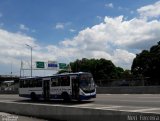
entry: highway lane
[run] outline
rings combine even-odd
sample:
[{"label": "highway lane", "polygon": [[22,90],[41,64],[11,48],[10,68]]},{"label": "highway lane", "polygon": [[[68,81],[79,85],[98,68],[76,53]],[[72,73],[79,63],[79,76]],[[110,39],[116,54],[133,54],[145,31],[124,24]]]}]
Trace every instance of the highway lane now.
[{"label": "highway lane", "polygon": [[24,102],[22,103],[28,103],[41,104],[41,103],[45,104],[49,104],[54,105],[71,107],[86,108],[90,108],[106,110],[115,110],[131,112],[142,112],[155,113],[160,114],[160,94],[97,94],[97,98],[88,101],[76,102],[78,101],[73,101],[68,103],[64,103],[63,101],[55,100],[47,101],[38,101],[34,102],[29,100],[30,99],[20,97],[17,95],[0,95],[0,101],[10,101],[18,103]]},{"label": "highway lane", "polygon": [[[160,107],[160,94],[97,94],[97,97],[94,99],[88,101],[84,101],[84,103],[89,103],[105,105],[113,105],[130,106],[138,106],[155,107]],[[9,94],[1,94],[0,97],[0,101],[4,100],[9,101],[30,101],[30,99],[21,97],[17,96],[19,95],[13,94],[15,95]],[[64,102],[60,101],[50,101],[47,103],[58,104],[65,104]],[[69,103],[70,105],[74,104],[78,104],[80,102],[72,101],[73,102]],[[40,101],[38,102],[41,103],[46,103],[48,102]]]},{"label": "highway lane", "polygon": [[98,94],[96,99],[94,103],[99,104],[115,105],[128,106],[138,106],[143,107],[141,106],[148,107],[160,107],[160,94]]}]

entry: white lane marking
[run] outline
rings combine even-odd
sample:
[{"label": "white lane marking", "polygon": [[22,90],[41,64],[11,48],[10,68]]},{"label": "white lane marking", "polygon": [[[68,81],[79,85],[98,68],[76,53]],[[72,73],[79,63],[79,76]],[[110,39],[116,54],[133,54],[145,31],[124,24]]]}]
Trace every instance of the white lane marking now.
[{"label": "white lane marking", "polygon": [[149,111],[145,112],[142,113],[149,113],[156,114],[160,114],[160,112],[158,111]]},{"label": "white lane marking", "polygon": [[155,95],[153,94],[140,94],[143,95],[150,96],[151,95]]},{"label": "white lane marking", "polygon": [[142,112],[151,111],[154,110],[152,111],[156,110],[159,110],[160,112],[160,108],[146,108],[148,109],[144,109],[132,110],[132,112]]},{"label": "white lane marking", "polygon": [[128,94],[121,94],[124,95],[130,95]]},{"label": "white lane marking", "polygon": [[3,100],[1,101],[0,99],[0,102],[12,102],[16,100]]},{"label": "white lane marking", "polygon": [[63,106],[72,107],[83,107],[94,106],[96,104],[77,104],[79,105],[74,105],[68,106],[70,105],[65,105]]},{"label": "white lane marking", "polygon": [[154,108],[150,109],[146,109],[148,110],[143,109],[142,111],[142,109],[138,110],[133,110],[135,109],[131,110],[125,109],[121,109],[121,107],[117,109],[116,108],[110,109],[105,108],[107,109],[100,109],[103,110],[108,110],[119,111],[130,112],[134,112],[147,113],[160,114],[160,110],[158,109],[154,109],[156,108],[152,109]]},{"label": "white lane marking", "polygon": [[[146,98],[151,99],[150,97],[135,97],[138,98]],[[152,100],[154,98],[160,99],[160,97],[152,97]]]},{"label": "white lane marking", "polygon": [[72,107],[85,108],[93,108],[98,106],[103,107],[107,105],[101,105],[97,104],[99,105],[95,104],[85,104],[83,105],[73,105]]},{"label": "white lane marking", "polygon": [[84,108],[94,109],[107,110],[113,110],[111,109],[118,110],[115,108],[120,108],[125,106],[121,106],[109,105],[103,105],[97,104],[99,105],[95,104],[87,104],[83,105],[82,106],[80,105],[76,106],[78,105],[71,106],[67,106],[67,107],[71,107]]},{"label": "white lane marking", "polygon": [[105,109],[103,110],[108,109],[113,109],[122,107],[124,106],[111,106],[107,107],[97,107],[93,109]]},{"label": "white lane marking", "polygon": [[150,100],[152,101],[145,100],[141,101],[143,100],[137,101],[139,100],[118,100],[122,102],[124,101],[125,102],[160,102],[160,101],[156,101]]}]

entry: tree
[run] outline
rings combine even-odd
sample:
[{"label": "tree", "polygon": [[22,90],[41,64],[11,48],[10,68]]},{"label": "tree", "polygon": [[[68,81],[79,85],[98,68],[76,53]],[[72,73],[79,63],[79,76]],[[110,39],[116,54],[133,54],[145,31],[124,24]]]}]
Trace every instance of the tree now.
[{"label": "tree", "polygon": [[69,71],[65,70],[61,70],[56,73],[58,74],[65,73],[69,73]]},{"label": "tree", "polygon": [[160,84],[160,74],[159,76],[160,72],[160,42],[158,42],[158,44],[151,47],[149,51],[148,50],[144,50],[139,54],[137,54],[135,59],[133,61],[132,65],[131,70],[134,75],[141,75],[145,78],[150,78],[151,82],[152,80],[151,84]]},{"label": "tree", "polygon": [[75,72],[82,71],[87,72],[91,72],[95,80],[104,80],[117,79],[123,77],[121,76],[124,70],[122,68],[118,67],[116,67],[110,60],[102,59],[104,58],[98,59],[89,59],[83,58],[82,60],[78,60],[78,59],[75,61],[71,63],[70,63],[72,71]]}]

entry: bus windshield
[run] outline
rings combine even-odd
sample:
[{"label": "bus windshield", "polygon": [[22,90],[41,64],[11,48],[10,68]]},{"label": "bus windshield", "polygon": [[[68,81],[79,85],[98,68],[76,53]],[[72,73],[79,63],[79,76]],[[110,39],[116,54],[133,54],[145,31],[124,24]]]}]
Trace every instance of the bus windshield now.
[{"label": "bus windshield", "polygon": [[82,74],[84,75],[80,75],[80,88],[83,90],[92,90],[95,86],[95,85],[92,75],[88,74]]}]

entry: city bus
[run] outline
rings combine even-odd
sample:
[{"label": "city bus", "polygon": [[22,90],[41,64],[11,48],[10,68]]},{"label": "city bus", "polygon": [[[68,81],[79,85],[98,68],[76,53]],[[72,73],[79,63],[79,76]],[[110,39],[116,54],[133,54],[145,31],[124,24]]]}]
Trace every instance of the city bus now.
[{"label": "city bus", "polygon": [[33,100],[42,99],[46,100],[57,99],[62,99],[66,101],[75,100],[81,101],[82,100],[87,100],[92,98],[96,98],[96,88],[95,83],[93,79],[92,74],[87,72],[78,72],[76,73],[72,73],[56,74],[52,76],[40,77],[22,78],[20,79],[19,88],[19,96],[23,97],[27,97],[32,99]]}]

